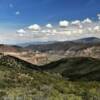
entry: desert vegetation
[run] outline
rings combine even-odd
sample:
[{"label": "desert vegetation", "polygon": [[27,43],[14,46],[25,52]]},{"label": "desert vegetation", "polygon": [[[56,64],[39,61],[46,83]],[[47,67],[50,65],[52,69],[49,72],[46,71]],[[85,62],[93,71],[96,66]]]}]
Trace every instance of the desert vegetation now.
[{"label": "desert vegetation", "polygon": [[[14,58],[7,56],[0,60],[0,99],[3,100],[7,99],[10,100],[15,100],[19,99],[24,100],[100,100],[100,85],[99,81],[84,81],[80,80],[74,81],[69,80],[66,78],[62,76],[62,74],[56,72],[52,70],[53,71],[45,71],[34,69],[34,67],[39,67],[33,65],[33,69],[29,67],[30,68],[26,67],[29,65],[25,62],[19,61]],[[64,61],[63,64],[65,64]],[[59,65],[59,64],[57,65],[58,67]],[[55,66],[56,67],[56,63]],[[47,66],[49,66],[48,64]],[[42,65],[41,67],[43,67]],[[78,61],[79,63],[79,60]]]}]

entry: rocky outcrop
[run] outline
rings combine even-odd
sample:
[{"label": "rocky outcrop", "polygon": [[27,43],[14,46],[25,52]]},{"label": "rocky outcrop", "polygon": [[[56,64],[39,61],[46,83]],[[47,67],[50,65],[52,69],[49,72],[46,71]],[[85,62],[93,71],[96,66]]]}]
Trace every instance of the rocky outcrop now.
[{"label": "rocky outcrop", "polygon": [[64,55],[67,57],[87,57],[100,58],[100,47],[94,47],[96,46],[88,48],[81,50],[76,51],[74,50],[67,50]]}]

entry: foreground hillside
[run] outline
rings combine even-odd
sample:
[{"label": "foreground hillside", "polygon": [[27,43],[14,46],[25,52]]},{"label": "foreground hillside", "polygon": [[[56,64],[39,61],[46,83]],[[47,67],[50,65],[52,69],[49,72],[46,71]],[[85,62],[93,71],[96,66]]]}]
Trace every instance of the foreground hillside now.
[{"label": "foreground hillside", "polygon": [[25,61],[9,55],[5,56],[4,56],[0,59],[0,63],[6,66],[10,66],[11,68],[15,69],[19,70],[18,69],[22,71],[22,70],[27,71],[25,70],[29,71],[27,70],[31,71],[29,70],[34,71],[44,71],[52,73],[58,73],[64,77],[65,78],[72,81],[80,80],[89,81],[100,81],[100,60],[98,59],[88,57],[84,57],[70,58],[66,58],[53,62],[52,63],[41,66],[37,66],[32,64]]},{"label": "foreground hillside", "polygon": [[[5,98],[9,100],[15,100],[19,98],[21,98],[18,100],[100,100],[100,83],[95,81],[87,81],[89,82],[83,81],[68,81],[65,77],[71,76],[69,75],[73,73],[74,76],[78,71],[76,71],[75,68],[78,70],[78,68],[83,69],[83,72],[81,69],[81,73],[84,73],[89,71],[98,69],[99,72],[99,60],[90,58],[78,58],[74,59],[74,58],[67,59],[63,59],[59,61],[55,62],[52,63],[45,66],[36,66],[21,60],[11,56],[5,56],[0,59],[0,100],[5,100]],[[97,67],[93,69],[92,68],[96,66],[97,64]],[[64,73],[62,74],[63,70],[66,74]],[[76,80],[78,80],[77,79],[76,75],[74,78],[76,77]],[[91,65],[94,63],[94,64],[92,67]],[[62,77],[61,74],[64,76],[64,77]],[[93,62],[97,61],[96,62],[96,63]],[[68,76],[67,76],[67,72],[68,74]],[[84,61],[84,66],[83,64]],[[82,64],[82,68],[81,66]]]}]

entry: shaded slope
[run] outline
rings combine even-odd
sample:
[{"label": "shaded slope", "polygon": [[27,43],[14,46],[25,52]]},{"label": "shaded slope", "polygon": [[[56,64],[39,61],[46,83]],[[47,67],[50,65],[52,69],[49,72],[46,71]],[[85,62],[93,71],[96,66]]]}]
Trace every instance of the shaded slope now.
[{"label": "shaded slope", "polygon": [[77,58],[72,58],[62,59],[58,61],[54,62],[51,63],[42,67],[44,71],[45,70],[52,72],[61,73],[64,77],[69,79],[70,80],[91,80],[91,81],[93,80],[100,81],[100,60],[92,58],[86,57],[82,58],[84,57],[81,57]]}]

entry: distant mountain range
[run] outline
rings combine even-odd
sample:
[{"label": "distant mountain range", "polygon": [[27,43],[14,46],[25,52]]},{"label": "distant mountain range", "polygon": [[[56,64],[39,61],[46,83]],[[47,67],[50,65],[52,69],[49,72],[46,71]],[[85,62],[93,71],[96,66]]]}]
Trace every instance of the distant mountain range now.
[{"label": "distant mountain range", "polygon": [[71,50],[69,51],[73,50],[76,51],[81,50],[92,47],[93,46],[100,46],[100,39],[95,37],[88,37],[90,38],[85,38],[72,41],[68,41],[60,42],[55,41],[51,42],[52,41],[46,42],[41,42],[31,43],[27,44],[29,43],[24,44],[20,44],[20,46],[16,45],[12,45],[0,44],[0,52],[17,52],[29,50],[44,52],[52,51],[56,52],[63,51]]},{"label": "distant mountain range", "polygon": [[56,42],[57,41],[50,41],[46,42],[30,42],[17,44],[15,44],[22,47],[26,47],[30,45],[39,45],[48,44],[52,44]]},{"label": "distant mountain range", "polygon": [[100,46],[100,39],[95,37],[88,37],[90,38],[85,38],[72,41],[66,41],[62,42],[56,41],[40,42],[22,43],[24,44],[12,45],[0,44],[0,52],[14,52],[26,50],[32,50],[37,51],[37,50],[42,52],[55,51],[62,51],[60,50],[64,51],[69,50],[74,50],[72,49],[77,50],[79,50],[91,47],[92,46]]},{"label": "distant mountain range", "polygon": [[87,43],[85,44],[90,43],[100,43],[100,38],[93,37],[89,37],[87,38],[79,39],[74,41],[74,42],[81,43]]},{"label": "distant mountain range", "polygon": [[38,44],[36,45],[32,44],[25,47],[25,48],[33,50],[37,51],[36,50],[44,52],[49,51],[61,51],[59,50],[65,51],[69,49],[71,50],[72,49],[79,50],[87,48],[96,45],[94,46],[100,45],[100,39],[95,37],[88,37],[90,38],[85,38],[72,41],[57,42],[52,43]]}]

